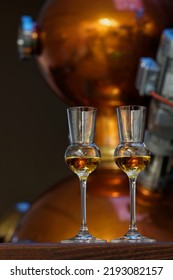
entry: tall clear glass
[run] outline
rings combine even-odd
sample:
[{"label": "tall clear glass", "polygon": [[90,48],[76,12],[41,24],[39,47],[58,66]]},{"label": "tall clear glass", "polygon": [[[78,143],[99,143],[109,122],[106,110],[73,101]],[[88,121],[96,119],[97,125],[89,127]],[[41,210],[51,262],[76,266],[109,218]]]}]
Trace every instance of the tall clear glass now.
[{"label": "tall clear glass", "polygon": [[116,109],[117,114],[120,143],[114,152],[114,158],[115,162],[120,169],[126,173],[129,179],[130,195],[130,221],[129,228],[126,234],[120,238],[111,240],[111,242],[151,242],[156,241],[150,238],[141,235],[137,229],[136,218],[136,183],[138,174],[146,167],[150,160],[150,153],[144,142],[145,123],[146,115],[146,107],[142,106],[134,105],[128,106],[121,106]]},{"label": "tall clear glass", "polygon": [[69,134],[70,144],[67,149],[65,153],[65,160],[67,164],[74,173],[76,173],[79,178],[80,183],[81,205],[81,226],[78,233],[73,237],[67,240],[63,240],[60,242],[67,243],[96,243],[105,242],[107,241],[95,237],[91,235],[88,229],[87,224],[86,198],[87,179],[90,173],[94,171],[101,160],[101,154],[99,149],[94,142],[95,129],[96,113],[96,108],[90,107],[83,106],[79,107],[71,107],[67,109],[67,113],[69,130]]}]

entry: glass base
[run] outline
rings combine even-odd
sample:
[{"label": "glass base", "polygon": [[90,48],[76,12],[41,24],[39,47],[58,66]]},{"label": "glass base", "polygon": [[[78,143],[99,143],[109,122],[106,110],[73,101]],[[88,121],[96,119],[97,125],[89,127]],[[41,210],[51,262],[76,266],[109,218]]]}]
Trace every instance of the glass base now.
[{"label": "glass base", "polygon": [[108,241],[101,239],[97,238],[93,236],[87,231],[79,231],[79,233],[72,238],[66,240],[62,240],[61,243],[80,243],[78,244],[83,243],[105,243]]},{"label": "glass base", "polygon": [[156,242],[156,240],[148,237],[146,237],[142,235],[136,230],[129,230],[125,235],[119,238],[113,239],[109,242],[114,243],[118,243],[125,242],[125,243],[129,242],[134,243],[147,243]]}]

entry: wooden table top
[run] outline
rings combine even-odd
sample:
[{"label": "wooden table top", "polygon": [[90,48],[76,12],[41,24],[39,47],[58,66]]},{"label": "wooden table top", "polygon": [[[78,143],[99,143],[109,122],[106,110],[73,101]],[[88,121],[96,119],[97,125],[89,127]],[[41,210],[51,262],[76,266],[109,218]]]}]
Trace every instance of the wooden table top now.
[{"label": "wooden table top", "polygon": [[0,260],[68,260],[88,260],[92,259],[99,260],[134,260],[138,259],[147,260],[152,260],[173,259],[173,242],[155,242],[157,243],[137,244],[125,244],[119,243],[115,244],[107,243],[94,245],[92,244],[82,245],[84,244],[72,244],[50,243],[0,243]]}]

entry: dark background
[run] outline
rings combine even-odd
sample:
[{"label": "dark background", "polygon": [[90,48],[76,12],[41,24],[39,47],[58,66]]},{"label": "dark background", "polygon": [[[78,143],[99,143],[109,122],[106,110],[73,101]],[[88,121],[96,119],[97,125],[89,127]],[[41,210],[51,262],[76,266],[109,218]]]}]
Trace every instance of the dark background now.
[{"label": "dark background", "polygon": [[38,70],[34,59],[27,61],[20,61],[18,57],[16,43],[19,24],[21,15],[28,14],[36,20],[43,5],[47,1],[39,0],[20,0],[14,1],[2,1],[0,12],[0,216],[4,215],[7,210],[17,202],[22,201],[29,201],[31,202],[51,186],[65,177],[69,174],[64,161],[64,154],[68,141],[68,134],[66,114],[66,105],[61,102],[47,86],[41,76]]}]

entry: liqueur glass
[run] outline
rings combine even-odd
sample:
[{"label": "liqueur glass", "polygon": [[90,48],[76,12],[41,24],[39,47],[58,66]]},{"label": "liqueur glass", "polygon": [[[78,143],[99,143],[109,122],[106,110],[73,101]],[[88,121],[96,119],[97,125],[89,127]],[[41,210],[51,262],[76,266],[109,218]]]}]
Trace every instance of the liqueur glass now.
[{"label": "liqueur glass", "polygon": [[130,221],[129,228],[126,234],[120,238],[111,240],[111,242],[151,242],[156,241],[148,237],[142,236],[139,232],[137,228],[136,219],[136,183],[138,174],[146,167],[150,160],[150,153],[144,142],[145,123],[146,115],[146,107],[142,106],[134,105],[130,105],[128,106],[121,106],[116,108],[118,123],[118,127],[119,133],[120,143],[117,147],[114,152],[114,158],[115,162],[120,169],[125,172],[129,179],[130,197]]},{"label": "liqueur glass", "polygon": [[99,149],[94,142],[95,129],[96,113],[96,108],[84,106],[78,107],[71,107],[67,109],[67,113],[69,130],[69,136],[70,144],[67,148],[65,154],[65,159],[66,163],[73,172],[78,176],[80,184],[81,208],[81,225],[78,233],[73,237],[67,240],[63,240],[60,242],[67,243],[96,243],[105,242],[107,241],[95,237],[91,235],[88,229],[87,224],[86,198],[87,179],[90,173],[94,171],[101,160],[101,154]]}]

